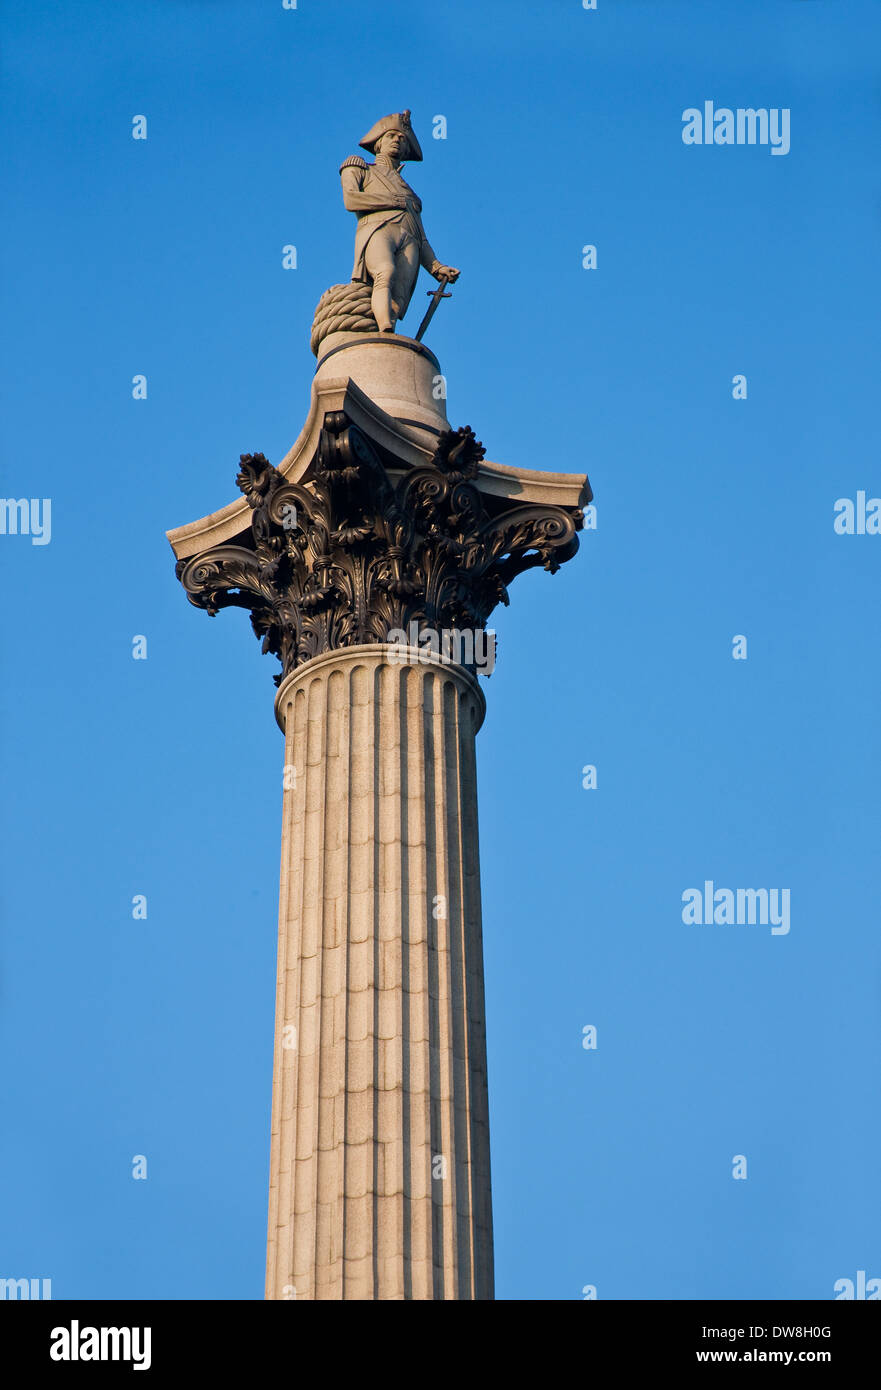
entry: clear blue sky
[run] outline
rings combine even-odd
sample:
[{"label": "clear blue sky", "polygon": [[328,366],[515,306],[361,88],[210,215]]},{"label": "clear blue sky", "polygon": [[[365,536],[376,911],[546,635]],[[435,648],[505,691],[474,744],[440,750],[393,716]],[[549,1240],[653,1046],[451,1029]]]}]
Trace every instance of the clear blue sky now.
[{"label": "clear blue sky", "polygon": [[[309,404],[311,312],[323,289],[350,276],[354,219],[343,210],[336,168],[380,114],[410,106],[426,162],[408,167],[435,250],[463,273],[428,334],[448,378],[451,422],[471,424],[496,462],[590,473],[599,527],[561,574],[525,574],[494,622],[500,650],[478,746],[498,1297],[575,1300],[590,1283],[602,1298],[831,1298],[837,1278],[881,1275],[879,816],[879,536],[834,534],[835,500],[879,495],[880,6],[873,0],[610,0],[386,5],[378,0],[201,0],[20,0],[3,6],[3,496],[52,498],[51,543],[0,535],[4,601],[2,736],[4,755],[0,1276],[52,1277],[55,1297],[263,1297],[283,744],[272,715],[274,660],[262,657],[243,613],[209,619],[185,603],[164,532],[232,501],[239,453],[261,450],[277,463],[298,434]],[[791,109],[791,149],[683,145],[682,111],[703,104]],[[682,893],[709,880],[722,887],[789,888],[792,930],[682,923]],[[148,1156],[148,1181],[131,1179],[132,1155]],[[132,920],[133,895],[148,896],[148,920]],[[284,244],[298,246],[298,270],[282,269]],[[148,637],[148,660],[131,659],[134,635]],[[130,138],[137,114],[148,116],[148,140]],[[147,400],[131,399],[136,373],[148,377]],[[581,788],[586,763],[597,765],[598,789]],[[748,1179],[732,1179],[733,1156],[747,1156]],[[581,268],[586,243],[597,245],[597,270]],[[734,375],[747,376],[747,400],[732,399]],[[581,1047],[587,1024],[599,1029],[596,1052]],[[430,136],[436,114],[448,120],[446,141]]]}]

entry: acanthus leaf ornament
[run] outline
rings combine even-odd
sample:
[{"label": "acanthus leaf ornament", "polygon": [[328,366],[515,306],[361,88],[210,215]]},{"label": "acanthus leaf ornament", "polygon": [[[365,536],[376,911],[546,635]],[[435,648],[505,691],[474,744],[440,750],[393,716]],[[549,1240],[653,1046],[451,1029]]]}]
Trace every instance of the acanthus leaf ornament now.
[{"label": "acanthus leaf ornament", "polygon": [[178,563],[177,573],[192,603],[213,615],[226,606],[247,608],[264,653],[273,653],[282,665],[276,684],[308,659],[334,649],[387,640],[415,620],[420,629],[483,628],[496,604],[508,602],[507,586],[517,574],[538,564],[553,572],[576,551],[584,514],[577,508],[548,504],[520,504],[481,492],[477,480],[485,449],[468,426],[441,433],[431,462],[393,473],[368,438],[340,410],[326,415],[311,469],[301,483],[293,484],[261,454],[242,455],[236,481],[251,510],[250,528],[234,544],[220,545]]}]

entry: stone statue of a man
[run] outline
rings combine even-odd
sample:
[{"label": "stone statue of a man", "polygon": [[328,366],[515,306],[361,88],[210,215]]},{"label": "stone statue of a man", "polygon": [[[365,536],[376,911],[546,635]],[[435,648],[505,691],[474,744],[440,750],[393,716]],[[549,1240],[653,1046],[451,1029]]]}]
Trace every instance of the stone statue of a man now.
[{"label": "stone statue of a man", "polygon": [[404,316],[414,290],[421,264],[438,280],[445,278],[452,284],[459,277],[459,269],[441,264],[429,243],[421,219],[422,202],[400,175],[401,164],[406,160],[422,161],[422,152],[410,123],[410,111],[388,115],[377,122],[359,143],[361,147],[376,156],[372,165],[356,154],[345,160],[340,169],[345,208],[358,215],[352,280],[372,285],[371,308],[380,332],[394,332],[396,321]]}]

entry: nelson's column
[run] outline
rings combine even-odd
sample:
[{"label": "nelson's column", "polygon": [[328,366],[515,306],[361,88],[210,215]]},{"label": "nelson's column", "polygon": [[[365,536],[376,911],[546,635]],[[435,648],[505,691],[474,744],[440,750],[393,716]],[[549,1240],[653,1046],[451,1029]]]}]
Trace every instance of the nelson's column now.
[{"label": "nelson's column", "polygon": [[[308,416],[295,443],[276,468],[261,453],[241,456],[236,502],[168,533],[189,602],[213,615],[226,606],[247,608],[263,649],[281,662],[274,708],[285,746],[266,1298],[271,1299],[492,1299],[493,1261],[475,744],[486,706],[475,672],[474,642],[517,574],[538,565],[552,573],[575,554],[590,489],[585,476],[526,470],[489,462],[470,427],[449,428],[440,363],[420,338],[458,270],[439,262],[425,235],[419,199],[400,174],[402,162],[423,159],[407,111],[382,118],[359,143],[374,161],[351,155],[340,169],[344,206],[357,215],[353,279],[326,291],[316,309],[311,342],[317,361]],[[415,338],[398,334],[422,265],[440,282]]]}]

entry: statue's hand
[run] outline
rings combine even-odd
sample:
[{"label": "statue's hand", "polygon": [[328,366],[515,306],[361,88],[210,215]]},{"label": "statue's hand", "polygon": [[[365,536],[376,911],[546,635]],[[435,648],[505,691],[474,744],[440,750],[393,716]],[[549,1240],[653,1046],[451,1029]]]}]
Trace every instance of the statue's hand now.
[{"label": "statue's hand", "polygon": [[461,272],[458,268],[444,265],[436,261],[432,266],[430,272],[438,281],[445,279],[452,284],[458,279]]}]

